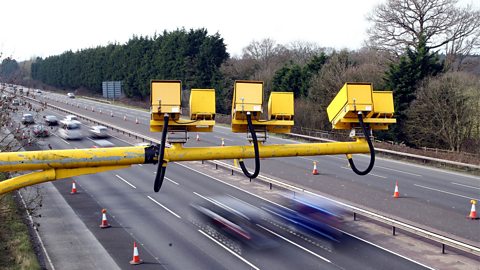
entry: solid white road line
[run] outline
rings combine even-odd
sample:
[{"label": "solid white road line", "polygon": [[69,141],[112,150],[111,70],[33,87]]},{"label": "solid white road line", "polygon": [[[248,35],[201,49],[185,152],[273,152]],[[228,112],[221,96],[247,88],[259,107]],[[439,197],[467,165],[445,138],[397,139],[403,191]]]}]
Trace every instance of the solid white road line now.
[{"label": "solid white road line", "polygon": [[161,207],[176,217],[180,219],[182,218],[177,214],[168,208],[157,201],[151,197],[149,196],[147,196],[150,200],[154,202]]},{"label": "solid white road line", "polygon": [[428,266],[419,262],[414,260],[395,252],[380,246],[376,244],[361,238],[354,235],[341,230],[340,230],[341,232],[354,238],[363,242],[371,245],[385,251],[400,257],[409,261],[415,263],[428,269],[435,270],[435,269]]},{"label": "solid white road line", "polygon": [[287,242],[299,248],[316,257],[329,263],[333,263],[331,261],[326,258],[321,256],[314,252],[292,241],[274,232],[269,229],[264,227],[261,225],[257,224],[259,227],[278,237]]},{"label": "solid white road line", "polygon": [[[55,270],[55,268],[49,255],[46,249],[43,241],[37,229],[32,230],[34,231],[39,241],[41,247],[52,270]],[[25,208],[29,219],[31,225],[35,227],[34,223],[35,224],[29,211],[25,201],[20,191],[18,193]]]},{"label": "solid white road line", "polygon": [[206,233],[201,230],[198,230],[199,232],[217,244],[233,255],[251,267],[251,268],[259,270],[259,268],[247,260],[231,250]]},{"label": "solid white road line", "polygon": [[480,188],[479,187],[475,187],[471,186],[458,183],[452,182],[450,183],[452,184],[461,186],[475,189],[479,189],[480,191]]},{"label": "solid white road line", "polygon": [[135,186],[126,180],[121,177],[122,176],[116,175],[115,174],[116,177],[123,181],[127,184],[131,186],[132,188],[136,189],[136,186]]},{"label": "solid white road line", "polygon": [[433,188],[416,184],[414,184],[415,186],[420,187],[426,189],[433,190],[435,191],[444,193],[452,195],[469,199],[479,200],[479,198],[475,198],[458,194],[446,191]]},{"label": "solid white road line", "polygon": [[198,196],[203,199],[208,201],[208,200],[205,196],[201,195],[198,193],[194,191],[193,194],[197,195]]}]

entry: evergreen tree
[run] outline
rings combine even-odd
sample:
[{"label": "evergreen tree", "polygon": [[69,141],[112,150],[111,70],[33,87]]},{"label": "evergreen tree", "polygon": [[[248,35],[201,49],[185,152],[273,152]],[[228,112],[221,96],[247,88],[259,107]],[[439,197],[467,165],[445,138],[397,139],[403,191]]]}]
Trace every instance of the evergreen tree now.
[{"label": "evergreen tree", "polygon": [[440,62],[437,54],[430,52],[423,38],[419,43],[418,47],[413,50],[409,48],[401,58],[397,64],[392,64],[386,74],[386,86],[393,90],[397,124],[393,126],[390,132],[379,135],[385,139],[394,140],[407,143],[408,145],[407,137],[405,133],[405,122],[407,119],[407,113],[411,103],[416,97],[416,91],[421,81],[430,76],[435,76],[443,70],[443,64]]},{"label": "evergreen tree", "polygon": [[101,93],[102,81],[118,80],[123,81],[123,91],[129,97],[139,97],[144,99],[150,95],[150,79],[171,79],[182,80],[184,88],[188,89],[194,87],[202,88],[211,87],[216,87],[223,78],[219,69],[222,63],[229,57],[223,40],[218,33],[214,35],[208,35],[207,30],[203,29],[189,30],[182,29],[170,32],[165,31],[162,35],[155,35],[151,37],[134,36],[125,44],[113,44],[82,50],[75,52],[69,51],[60,55],[48,57],[44,59],[38,58],[32,66],[32,77],[50,85],[66,89],[84,87],[96,93]]},{"label": "evergreen tree", "polygon": [[299,65],[291,63],[280,68],[275,74],[272,80],[272,89],[275,91],[290,91],[294,92],[295,98],[306,97],[310,86],[310,81],[313,75],[317,74],[327,60],[327,56],[323,53],[314,56],[303,68]]},{"label": "evergreen tree", "polygon": [[7,79],[5,80],[10,80],[20,69],[20,68],[16,60],[9,57],[8,57],[4,59],[0,65],[0,78]]}]

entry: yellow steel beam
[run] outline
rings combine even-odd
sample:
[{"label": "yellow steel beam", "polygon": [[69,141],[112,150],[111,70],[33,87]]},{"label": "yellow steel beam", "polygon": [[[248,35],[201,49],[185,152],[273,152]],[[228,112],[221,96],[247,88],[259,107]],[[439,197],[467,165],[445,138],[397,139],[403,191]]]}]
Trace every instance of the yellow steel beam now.
[{"label": "yellow steel beam", "polygon": [[[136,147],[96,148],[65,150],[35,151],[0,153],[0,172],[11,171],[40,170],[47,170],[53,168],[89,168],[103,166],[117,166],[149,163],[153,163],[155,160],[145,160],[145,147]],[[301,144],[259,145],[259,153],[261,158],[323,155],[369,153],[368,143],[361,137],[355,142],[313,143]],[[226,159],[236,159],[254,158],[255,155],[253,146],[196,147],[191,147],[185,148],[180,144],[172,144],[172,148],[165,148],[165,161],[186,161],[203,160]]]},{"label": "yellow steel beam", "polygon": [[154,163],[152,160],[154,153],[152,148],[150,155],[144,146],[136,146],[134,147],[93,148],[83,149],[55,150],[43,151],[10,152],[4,153],[0,153],[0,172],[11,171],[38,170],[45,170],[53,168],[79,168],[105,166],[117,166],[148,163]]},{"label": "yellow steel beam", "polygon": [[[0,153],[0,172],[42,170],[13,178],[0,182],[0,194],[6,193],[19,188],[53,180],[75,176],[100,172],[108,170],[124,168],[133,164],[156,163],[158,158],[153,147],[138,146],[136,147],[96,148],[65,150],[34,151],[7,153]],[[259,153],[261,158],[325,155],[368,153],[370,148],[364,138],[358,138],[354,142],[317,143],[301,144],[259,145]],[[255,157],[253,146],[196,147],[185,148],[180,144],[173,144],[171,148],[165,148],[164,162],[224,159],[243,159]]]},{"label": "yellow steel beam", "polygon": [[[360,138],[355,142],[314,143],[304,144],[293,144],[265,145],[259,144],[259,153],[261,158],[287,157],[298,156],[307,156],[324,155],[369,153],[369,148],[367,143],[364,138]],[[164,159],[167,161],[183,161],[204,160],[227,159],[237,159],[254,158],[255,155],[253,146],[225,146],[202,148],[204,147],[191,147],[185,148],[180,144],[172,144],[172,148],[165,149],[165,155]]]},{"label": "yellow steel beam", "polygon": [[0,195],[24,187],[65,178],[82,175],[89,174],[97,173],[106,171],[111,170],[122,169],[130,166],[104,166],[102,167],[88,167],[84,168],[64,169],[50,169],[18,176],[0,182]]}]

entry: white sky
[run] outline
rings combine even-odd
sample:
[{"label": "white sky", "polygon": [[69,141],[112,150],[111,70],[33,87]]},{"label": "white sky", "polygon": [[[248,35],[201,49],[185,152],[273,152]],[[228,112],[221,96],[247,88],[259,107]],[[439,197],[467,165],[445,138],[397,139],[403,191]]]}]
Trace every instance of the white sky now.
[{"label": "white sky", "polygon": [[169,31],[179,28],[206,28],[210,35],[219,32],[227,45],[227,51],[232,55],[240,55],[243,48],[253,40],[260,40],[264,38],[270,38],[281,44],[299,40],[313,42],[323,47],[358,49],[362,46],[365,39],[368,26],[365,16],[378,4],[386,0],[295,0],[291,1],[251,0],[230,1],[226,0],[139,0],[133,1],[111,0],[8,0],[1,3],[0,22],[0,53],[5,57],[11,56],[18,61],[29,59],[34,56],[46,57],[67,51],[106,45],[113,42],[124,43],[135,34],[152,36],[155,32],[162,33],[165,29]]}]

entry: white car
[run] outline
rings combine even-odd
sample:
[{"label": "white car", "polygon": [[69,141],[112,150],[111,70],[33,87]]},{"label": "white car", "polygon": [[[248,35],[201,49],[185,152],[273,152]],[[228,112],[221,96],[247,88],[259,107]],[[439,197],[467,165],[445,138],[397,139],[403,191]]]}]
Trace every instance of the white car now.
[{"label": "white car", "polygon": [[89,132],[91,136],[91,137],[98,138],[106,138],[110,136],[108,132],[108,128],[104,126],[98,125],[100,126],[92,126]]},{"label": "white car", "polygon": [[75,98],[75,95],[72,93],[67,93],[67,96],[70,98]]},{"label": "white car", "polygon": [[78,117],[74,115],[68,115],[66,116],[65,116],[64,120],[69,121],[78,121]]}]

